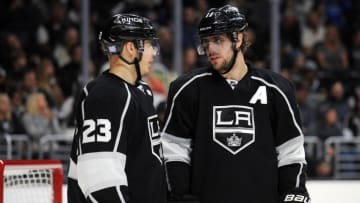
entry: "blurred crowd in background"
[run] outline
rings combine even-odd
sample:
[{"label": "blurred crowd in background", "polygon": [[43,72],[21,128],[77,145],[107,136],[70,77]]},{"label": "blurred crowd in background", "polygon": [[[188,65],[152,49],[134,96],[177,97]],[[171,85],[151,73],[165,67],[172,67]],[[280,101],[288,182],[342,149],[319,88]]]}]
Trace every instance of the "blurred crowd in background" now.
[{"label": "blurred crowd in background", "polygon": [[[0,134],[25,134],[35,141],[47,134],[61,134],[63,130],[74,126],[74,106],[79,92],[82,88],[81,73],[81,0],[2,0],[0,8]],[[293,82],[302,118],[302,125],[305,136],[316,136],[323,141],[332,136],[360,137],[360,1],[352,0],[282,0],[280,10],[281,74]],[[99,1],[91,0],[90,5],[90,46],[89,79],[94,78],[107,68],[106,59],[99,47],[97,36],[101,22],[116,13],[133,12],[150,18],[158,29],[158,33],[160,40],[161,52],[154,65],[152,73],[144,79],[152,86],[155,97],[154,104],[159,114],[163,114],[168,85],[178,75],[174,70],[173,64],[174,56],[174,25],[173,8],[174,0],[129,0],[123,1],[113,0]],[[271,60],[270,55],[270,0],[245,0],[225,1],[195,0],[183,2],[183,31],[182,35],[183,65],[183,73],[207,65],[206,58],[198,56],[196,52],[196,38],[198,21],[209,8],[221,6],[227,3],[237,6],[246,13],[249,23],[248,36],[252,44],[244,57],[256,68],[269,68]],[[309,177],[331,177],[332,170],[329,161],[309,158]]]}]

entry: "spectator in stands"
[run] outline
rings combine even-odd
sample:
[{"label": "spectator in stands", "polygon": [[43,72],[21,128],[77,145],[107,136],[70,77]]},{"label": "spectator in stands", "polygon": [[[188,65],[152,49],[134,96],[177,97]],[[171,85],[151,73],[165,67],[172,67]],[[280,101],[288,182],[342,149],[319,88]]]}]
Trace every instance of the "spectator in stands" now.
[{"label": "spectator in stands", "polygon": [[42,90],[46,92],[46,93],[52,101],[50,102],[54,103],[54,107],[58,107],[62,105],[64,99],[63,96],[62,91],[58,83],[57,79],[55,75],[55,69],[53,64],[51,60],[47,58],[42,58],[44,59],[41,59],[40,63],[36,68],[36,74],[37,86]]},{"label": "spectator in stands", "polygon": [[307,99],[308,94],[308,90],[304,83],[299,82],[295,84],[296,90],[296,98],[299,108],[300,113],[303,132],[305,136],[316,136],[316,128],[317,124],[316,115],[314,114],[314,110],[312,106],[308,103],[308,97]]},{"label": "spectator in stands", "polygon": [[340,29],[344,28],[345,24],[346,24],[345,19],[346,12],[350,12],[351,5],[351,1],[347,0],[326,0],[325,2],[324,0],[325,8],[325,13],[326,21],[329,23],[333,24],[339,29]]},{"label": "spectator in stands", "polygon": [[51,134],[58,134],[61,130],[58,121],[53,112],[49,107],[46,99],[45,98],[44,94],[40,93],[33,93],[27,98],[26,105],[26,109],[22,119],[23,124],[25,128],[26,133],[28,134],[31,139],[33,143],[33,150],[36,156],[36,152],[39,148],[39,144],[40,138],[46,135]]},{"label": "spectator in stands", "polygon": [[327,70],[343,70],[348,68],[349,64],[348,59],[348,55],[346,50],[340,39],[340,38],[337,27],[333,25],[328,25],[326,29],[326,33],[325,40],[324,42],[320,44],[316,51],[316,57],[319,64],[322,69]]},{"label": "spectator in stands", "polygon": [[19,118],[21,118],[22,117],[24,112],[25,112],[25,106],[22,94],[22,91],[20,85],[18,85],[11,88],[10,88],[9,92],[8,96],[9,95],[11,102],[12,109],[14,113]]},{"label": "spectator in stands", "polygon": [[50,7],[49,10],[52,11],[48,13],[52,16],[50,16],[50,19],[45,25],[46,30],[49,36],[49,43],[52,48],[54,48],[57,43],[62,41],[64,38],[65,33],[70,24],[68,20],[66,15],[67,13],[67,9],[65,5],[59,1],[53,1],[50,3]]},{"label": "spectator in stands", "polygon": [[349,114],[347,118],[345,123],[345,127],[346,127],[351,130],[352,136],[360,137],[360,94],[359,96],[355,98],[355,105],[353,109]]},{"label": "spectator in stands", "polygon": [[[325,90],[324,92],[321,86],[321,82],[318,76],[319,74],[318,67],[315,61],[310,59],[305,59],[304,66],[300,69],[299,73],[300,77],[298,81],[302,83],[306,86],[307,90],[307,102],[315,111],[316,112],[320,103],[323,103],[326,98],[327,94]],[[315,112],[316,119],[318,122],[318,118],[316,113]]]},{"label": "spectator in stands", "polygon": [[248,28],[246,35],[247,35],[249,42],[251,45],[247,51],[245,53],[245,57],[257,68],[262,68],[267,67],[266,60],[265,61],[266,55],[266,49],[269,47],[264,46],[264,39],[259,39],[256,34],[255,30],[251,28]]},{"label": "spectator in stands", "polygon": [[337,112],[335,108],[333,107],[329,107],[325,112],[322,118],[323,119],[319,121],[319,124],[317,129],[317,133],[316,133],[320,139],[324,141],[325,140],[330,137],[341,136],[342,136],[342,129],[340,121],[339,123]]},{"label": "spectator in stands", "polygon": [[70,27],[66,30],[65,34],[64,39],[58,42],[56,45],[54,49],[53,54],[57,62],[57,65],[61,68],[63,67],[71,61],[71,49],[79,44],[80,44],[79,35],[78,30],[74,27]]},{"label": "spectator in stands", "polygon": [[51,108],[54,108],[55,105],[54,100],[49,93],[44,90],[40,88],[39,88],[35,70],[31,69],[27,68],[29,69],[25,69],[23,75],[22,74],[21,87],[21,96],[24,102],[25,101],[26,101],[28,96],[34,93],[35,93],[39,92],[44,94],[48,104]]},{"label": "spectator in stands", "polygon": [[23,50],[22,44],[19,39],[15,34],[11,33],[4,33],[2,37],[1,35],[0,60],[1,58],[0,63],[4,66],[5,70],[9,72],[11,67],[13,63],[13,54],[16,52],[22,52]]},{"label": "spectator in stands", "polygon": [[9,87],[8,82],[6,75],[7,75],[6,70],[2,67],[0,65],[0,92],[5,92],[9,91]]},{"label": "spectator in stands", "polygon": [[347,102],[345,95],[344,84],[340,81],[336,81],[332,84],[331,84],[327,99],[320,108],[320,110],[323,108],[327,108],[330,106],[334,107],[337,113],[338,120],[341,125],[341,127],[343,127],[344,121],[350,110],[350,108]]},{"label": "spectator in stands", "polygon": [[306,17],[306,21],[304,26],[302,26],[302,31],[301,29],[302,34],[301,41],[302,47],[306,56],[311,56],[315,53],[312,53],[313,51],[314,46],[321,42],[323,42],[325,38],[325,27],[322,23],[320,16],[320,13],[316,10],[312,10]]},{"label": "spectator in stands", "polygon": [[183,59],[184,57],[183,64],[183,72],[186,73],[190,71],[195,68],[196,68],[197,64],[197,53],[194,47],[188,47],[184,49],[183,54]]},{"label": "spectator in stands", "polygon": [[11,82],[11,83],[15,83],[21,80],[22,77],[24,72],[25,72],[28,67],[28,60],[25,52],[21,50],[17,50],[17,51],[12,52],[11,57],[11,63],[10,67],[8,71],[8,76]]},{"label": "spectator in stands", "polygon": [[73,93],[77,92],[78,89],[80,84],[79,83],[79,77],[81,69],[81,46],[79,45],[74,45],[70,50],[71,61],[62,68],[59,71],[57,75],[59,80],[59,84],[63,92],[65,100],[68,97],[73,96]]},{"label": "spectator in stands", "polygon": [[301,53],[299,48],[300,48],[301,39],[300,24],[298,19],[295,15],[295,11],[291,8],[287,8],[282,15],[282,17],[280,26],[281,48],[281,55],[282,53],[281,59],[282,59],[281,63],[281,67],[287,69],[291,69],[293,66],[296,60],[297,56]]},{"label": "spectator in stands", "polygon": [[351,45],[351,66],[360,73],[360,29],[356,30],[352,37],[353,37],[352,40],[353,43]]},{"label": "spectator in stands", "polygon": [[282,15],[280,27],[280,33],[283,47],[289,47],[290,50],[295,49],[300,47],[301,32],[300,31],[300,25],[299,21],[295,15],[295,11],[291,8],[287,8]]},{"label": "spectator in stands", "polygon": [[197,34],[198,15],[195,8],[191,6],[187,6],[188,7],[185,7],[183,13],[184,11],[183,17],[184,15],[183,28],[183,47],[196,47],[196,41],[195,41]]},{"label": "spectator in stands", "polygon": [[165,66],[166,68],[171,69],[172,69],[173,65],[172,63],[173,59],[173,35],[171,31],[168,27],[162,26],[164,27],[160,27],[158,32],[160,43],[160,47],[161,51],[160,55],[161,61]]},{"label": "spectator in stands", "polygon": [[307,158],[307,160],[309,164],[309,177],[322,178],[327,178],[332,177],[333,171],[333,167],[331,163],[329,161],[321,160],[316,161],[316,159],[313,163],[313,160],[308,160]]},{"label": "spectator in stands", "polygon": [[21,122],[17,116],[12,110],[10,99],[8,95],[3,93],[0,93],[0,136],[3,134],[23,134],[25,131],[23,126]]}]

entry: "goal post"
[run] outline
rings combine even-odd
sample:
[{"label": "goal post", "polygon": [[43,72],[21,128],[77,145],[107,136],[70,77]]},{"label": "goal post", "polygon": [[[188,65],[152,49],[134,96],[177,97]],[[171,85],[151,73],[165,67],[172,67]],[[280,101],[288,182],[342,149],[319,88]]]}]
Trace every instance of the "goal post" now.
[{"label": "goal post", "polygon": [[62,203],[62,195],[63,173],[62,163],[58,160],[0,160],[0,203],[15,203],[19,202],[38,203]]}]

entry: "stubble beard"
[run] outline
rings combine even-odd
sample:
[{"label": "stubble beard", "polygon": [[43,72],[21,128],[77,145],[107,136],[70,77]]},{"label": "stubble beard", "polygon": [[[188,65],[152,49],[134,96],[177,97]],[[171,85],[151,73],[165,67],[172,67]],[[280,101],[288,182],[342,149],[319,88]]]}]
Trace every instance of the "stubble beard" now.
[{"label": "stubble beard", "polygon": [[219,66],[215,68],[217,72],[219,72],[221,74],[227,71],[228,69],[228,65],[229,67],[230,62],[226,60],[224,60]]}]

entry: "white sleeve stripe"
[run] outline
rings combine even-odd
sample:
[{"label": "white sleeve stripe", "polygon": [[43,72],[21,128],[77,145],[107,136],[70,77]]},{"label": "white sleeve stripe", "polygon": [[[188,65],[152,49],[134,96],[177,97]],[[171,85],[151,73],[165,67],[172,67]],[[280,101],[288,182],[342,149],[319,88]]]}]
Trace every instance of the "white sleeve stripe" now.
[{"label": "white sleeve stripe", "polygon": [[121,135],[123,128],[123,124],[126,113],[128,110],[131,98],[131,95],[127,84],[125,82],[124,84],[127,91],[128,96],[127,97],[125,106],[122,113],[120,121],[119,128],[116,139],[113,151],[115,152],[117,151],[120,140]]},{"label": "white sleeve stripe", "polygon": [[295,126],[299,132],[300,135],[303,135],[302,131],[299,125],[296,120],[293,110],[288,99],[281,89],[275,85],[273,84],[271,84],[263,79],[255,76],[251,76],[251,78],[256,80],[260,81],[266,85],[273,88],[279,92],[282,96],[286,102],[287,105],[292,117],[293,122]]},{"label": "white sleeve stripe", "polygon": [[118,194],[121,201],[121,203],[126,203],[122,193],[121,194],[120,186],[116,187],[116,190]]},{"label": "white sleeve stripe", "polygon": [[296,182],[296,186],[294,187],[298,188],[300,185],[300,176],[302,172],[303,168],[303,164],[301,163],[300,162],[300,167],[299,172],[297,176]]},{"label": "white sleeve stripe", "polygon": [[68,173],[68,177],[73,179],[76,180],[77,180],[77,178],[76,167],[77,167],[74,161],[70,158],[70,161]]},{"label": "white sleeve stripe", "polygon": [[291,139],[277,147],[276,147],[278,162],[278,167],[280,167],[286,165],[297,163],[306,163],[305,157],[305,153],[303,145],[304,144],[304,140],[303,136],[298,136],[296,137]]},{"label": "white sleeve stripe", "polygon": [[175,94],[172,101],[170,110],[169,115],[164,126],[163,132],[165,132],[170,121],[172,116],[172,112],[174,107],[174,104],[176,99],[183,89],[191,83],[198,78],[206,76],[212,75],[212,73],[202,73],[204,74],[200,74],[195,76],[188,81],[184,84],[181,87]]},{"label": "white sleeve stripe", "polygon": [[190,164],[190,154],[192,150],[190,146],[191,143],[191,139],[180,138],[166,133],[164,133],[162,137],[162,141],[163,151],[165,159],[166,164],[167,162],[178,161]]},{"label": "white sleeve stripe", "polygon": [[93,153],[83,154],[78,157],[77,168],[76,174],[77,172],[78,183],[83,193],[87,196],[93,192],[110,187],[113,187],[121,185],[128,185],[127,178],[125,171],[126,156],[124,154],[111,152],[95,152]]},{"label": "white sleeve stripe", "polygon": [[[84,121],[85,115],[84,105],[85,99],[81,102],[82,114],[82,118]],[[85,94],[86,97],[88,94],[87,86],[86,85],[83,89],[83,90]]]},{"label": "white sleeve stripe", "polygon": [[[86,96],[88,96],[87,84],[86,86],[85,84],[85,88],[84,86],[83,90],[85,94],[85,95],[84,99],[81,102],[81,111],[82,119],[84,122],[85,116],[85,100]],[[79,137],[79,149],[78,147],[79,151],[79,154],[82,154],[81,139],[81,137]]]},{"label": "white sleeve stripe", "polygon": [[98,203],[98,202],[90,193],[89,198],[92,203]]}]

